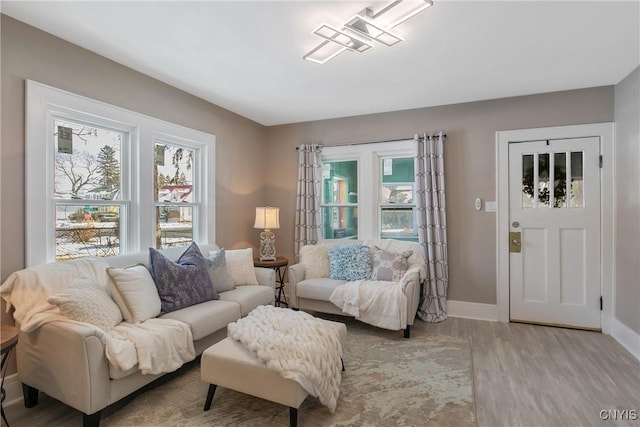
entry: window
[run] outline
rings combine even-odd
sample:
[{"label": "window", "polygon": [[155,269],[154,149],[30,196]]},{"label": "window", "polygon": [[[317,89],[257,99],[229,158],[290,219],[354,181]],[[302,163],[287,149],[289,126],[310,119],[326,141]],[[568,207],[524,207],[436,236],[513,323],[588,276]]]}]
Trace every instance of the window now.
[{"label": "window", "polygon": [[154,193],[155,197],[156,247],[187,246],[193,239],[193,215],[198,202],[197,183],[194,184],[194,172],[197,172],[198,151],[166,141],[157,140],[155,144],[154,173],[156,186]]},{"label": "window", "polygon": [[399,141],[342,146],[324,147],[322,154],[322,178],[321,201],[322,235],[323,239],[348,238],[356,239],[377,238],[389,238],[418,241],[415,210],[414,145],[412,140]]},{"label": "window", "polygon": [[122,162],[123,147],[127,151],[130,133],[125,129],[110,129],[103,125],[91,124],[77,120],[53,116],[52,127],[49,131],[53,136],[53,200],[55,212],[55,260],[67,260],[85,256],[99,256],[116,255],[120,253],[121,230],[119,225],[121,217],[126,221],[129,198],[128,191],[123,191]]},{"label": "window", "polygon": [[402,240],[418,241],[416,219],[414,157],[387,157],[380,159],[380,166],[382,171],[380,185],[379,211],[380,217],[380,238],[388,238]]},{"label": "window", "polygon": [[322,192],[321,211],[323,226],[322,238],[326,239],[343,238],[357,238],[358,230],[358,163],[355,159],[345,161],[331,161],[323,162],[322,171]]},{"label": "window", "polygon": [[26,170],[26,202],[27,266],[90,256],[106,256],[140,251],[148,247],[186,246],[192,241],[207,243],[215,241],[214,224],[214,136],[129,111],[33,82],[27,81]]}]

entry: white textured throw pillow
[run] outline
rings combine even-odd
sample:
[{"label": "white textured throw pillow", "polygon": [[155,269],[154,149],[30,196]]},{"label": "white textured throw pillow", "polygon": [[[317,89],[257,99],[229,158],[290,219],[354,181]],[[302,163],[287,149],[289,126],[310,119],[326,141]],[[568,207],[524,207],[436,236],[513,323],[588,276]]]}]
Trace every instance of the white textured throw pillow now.
[{"label": "white textured throw pillow", "polygon": [[111,298],[94,279],[80,277],[76,279],[65,289],[47,298],[47,302],[58,307],[63,315],[73,320],[92,324],[105,331],[109,331],[122,321],[122,315],[118,307]]},{"label": "white textured throw pillow", "polygon": [[228,273],[236,286],[247,285],[258,285],[258,283],[253,262],[253,251],[250,247],[246,249],[232,250],[225,250],[225,257],[226,257]]},{"label": "white textured throw pillow", "polygon": [[305,279],[324,278],[329,278],[329,254],[330,245],[305,245],[300,250],[300,262],[305,266]]},{"label": "white textured throw pillow", "polygon": [[156,317],[160,314],[161,308],[161,301],[153,279],[146,266],[140,264],[135,266],[122,269],[116,268],[107,268],[107,273],[110,279],[109,285],[113,299],[120,309],[125,320],[131,323],[140,323],[150,318]]}]

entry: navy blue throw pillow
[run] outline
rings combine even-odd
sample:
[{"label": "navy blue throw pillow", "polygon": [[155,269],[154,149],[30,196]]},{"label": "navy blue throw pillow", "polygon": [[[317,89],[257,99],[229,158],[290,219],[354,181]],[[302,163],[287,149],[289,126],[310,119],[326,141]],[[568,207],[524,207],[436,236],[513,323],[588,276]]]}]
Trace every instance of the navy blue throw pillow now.
[{"label": "navy blue throw pillow", "polygon": [[196,243],[193,242],[175,262],[167,258],[160,252],[153,248],[149,248],[150,254],[150,268],[161,302],[161,313],[166,313],[209,300],[219,299],[208,273],[207,262]]}]

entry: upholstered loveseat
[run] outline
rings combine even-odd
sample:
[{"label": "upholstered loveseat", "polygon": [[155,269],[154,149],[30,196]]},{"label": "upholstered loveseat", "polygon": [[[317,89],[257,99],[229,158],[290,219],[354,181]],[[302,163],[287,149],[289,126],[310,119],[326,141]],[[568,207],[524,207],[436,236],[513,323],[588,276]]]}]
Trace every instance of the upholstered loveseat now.
[{"label": "upholstered loveseat", "polygon": [[[26,269],[12,274],[0,288],[4,299],[15,308],[14,317],[20,330],[17,354],[18,376],[23,385],[25,406],[31,407],[37,404],[40,391],[82,412],[84,426],[99,425],[102,410],[162,376],[162,365],[157,369],[147,367],[147,373],[143,374],[138,363],[126,369],[118,366],[106,355],[113,331],[125,331],[149,324],[182,325],[184,334],[172,338],[179,343],[177,352],[186,361],[193,359],[211,345],[225,338],[227,324],[237,320],[259,305],[274,303],[275,274],[273,270],[253,267],[251,250],[226,251],[226,261],[219,265],[225,251],[214,245],[201,245],[199,253],[208,260],[207,271],[218,297],[159,314],[146,320],[143,319],[165,309],[167,300],[158,288],[161,306],[157,305],[158,295],[140,293],[144,287],[138,279],[127,282],[134,270],[144,275],[154,272],[153,259],[148,251],[105,258],[47,264]],[[79,275],[90,276],[105,287],[99,297],[110,296],[122,313],[121,321],[108,332],[94,324],[66,317],[64,307]],[[183,247],[157,251],[162,262],[181,261],[186,252]],[[142,349],[135,343],[139,358]],[[173,366],[167,372],[178,368],[174,360]],[[157,283],[157,276],[149,276]],[[192,283],[183,283],[188,289]],[[226,283],[219,288],[223,278]],[[93,306],[93,301],[86,304]]]},{"label": "upholstered loveseat", "polygon": [[[336,289],[340,286],[358,280],[376,280],[372,285],[387,290],[400,289],[406,300],[406,307],[397,307],[398,316],[402,316],[397,326],[379,326],[397,330],[403,329],[405,338],[410,338],[410,328],[414,323],[420,297],[421,284],[425,277],[425,263],[419,244],[415,243],[390,239],[373,239],[360,241],[345,239],[324,241],[316,245],[308,245],[301,248],[300,255],[300,262],[289,267],[288,271],[289,285],[289,303],[292,308],[297,309],[342,315],[354,316],[354,310],[343,310],[343,305],[336,305]],[[355,250],[350,253],[351,258],[341,259],[332,264],[332,255],[337,255],[348,247]],[[389,294],[379,295],[378,300],[384,300]],[[368,251],[370,258],[364,257]],[[367,320],[359,319],[374,324]]]}]

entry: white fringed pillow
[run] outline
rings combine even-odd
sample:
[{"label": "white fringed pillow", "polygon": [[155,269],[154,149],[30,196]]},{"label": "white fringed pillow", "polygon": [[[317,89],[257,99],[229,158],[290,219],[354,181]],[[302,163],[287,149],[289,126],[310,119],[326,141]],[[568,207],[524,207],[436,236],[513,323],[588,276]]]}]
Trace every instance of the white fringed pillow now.
[{"label": "white fringed pillow", "polygon": [[72,320],[89,323],[94,325],[107,332],[112,329],[121,322],[123,318],[119,308],[116,304],[97,282],[93,279],[81,277],[76,279],[65,289],[47,298],[47,302],[58,307],[63,315]]},{"label": "white fringed pillow", "polygon": [[305,245],[300,250],[300,262],[305,266],[305,279],[324,278],[329,278],[329,245]]},{"label": "white fringed pillow", "polygon": [[120,309],[125,320],[131,323],[140,323],[150,318],[157,317],[161,311],[161,301],[154,280],[146,266],[141,264],[126,268],[107,268],[107,273],[109,277],[109,286],[112,297]]},{"label": "white fringed pillow", "polygon": [[246,248],[248,249],[225,250],[225,254],[228,272],[231,278],[236,286],[249,285],[258,285],[258,283],[253,262],[253,252],[252,248]]}]

